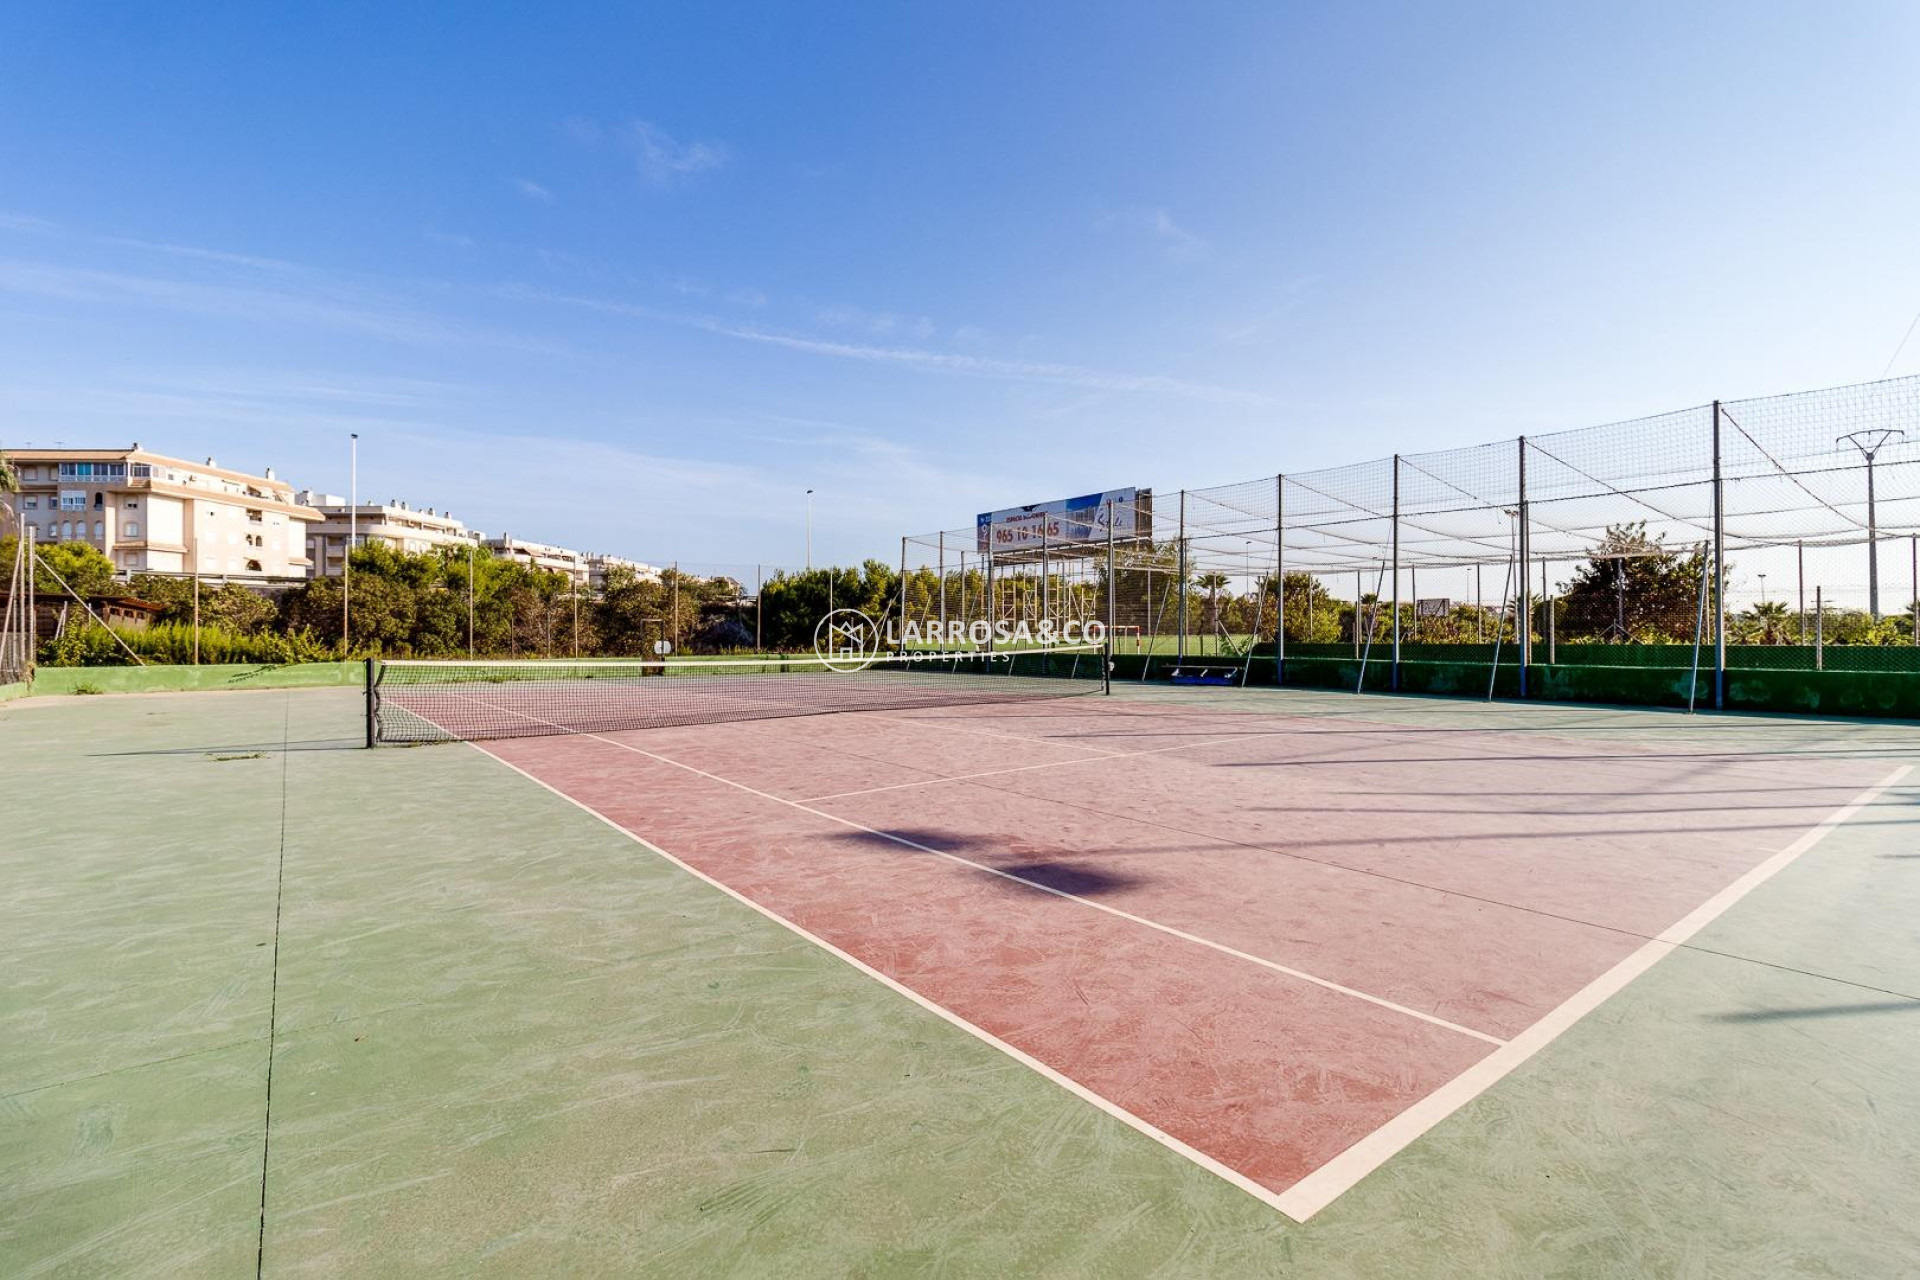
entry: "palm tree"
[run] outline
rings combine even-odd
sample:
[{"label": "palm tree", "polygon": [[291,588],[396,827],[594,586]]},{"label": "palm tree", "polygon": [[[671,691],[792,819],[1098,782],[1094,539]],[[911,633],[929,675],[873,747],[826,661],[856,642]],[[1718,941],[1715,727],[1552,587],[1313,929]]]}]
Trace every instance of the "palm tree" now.
[{"label": "palm tree", "polygon": [[1218,591],[1228,585],[1228,578],[1223,572],[1213,571],[1198,576],[1195,580],[1195,585],[1206,590],[1208,594],[1208,632],[1218,633]]},{"label": "palm tree", "polygon": [[1748,610],[1744,620],[1747,624],[1750,639],[1766,645],[1776,645],[1785,643],[1785,634],[1791,616],[1785,601],[1769,601],[1755,604]]},{"label": "palm tree", "polygon": [[7,458],[4,452],[0,452],[0,532],[4,532],[12,527],[14,522],[14,505],[10,499],[21,490],[18,473]]}]

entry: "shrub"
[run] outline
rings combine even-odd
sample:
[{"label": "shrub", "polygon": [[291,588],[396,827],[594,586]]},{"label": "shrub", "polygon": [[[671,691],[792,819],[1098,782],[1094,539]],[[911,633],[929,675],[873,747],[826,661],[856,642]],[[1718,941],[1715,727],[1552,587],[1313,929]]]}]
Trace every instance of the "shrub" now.
[{"label": "shrub", "polygon": [[[162,665],[187,665],[195,661],[194,629],[188,624],[160,624],[144,629],[109,629],[92,623],[68,628],[63,635],[42,645],[39,660],[46,666],[111,666],[134,665],[129,649],[144,662]],[[284,635],[270,633],[240,634],[218,627],[200,627],[198,659],[201,664],[284,664],[332,660],[337,655],[303,629]]]}]

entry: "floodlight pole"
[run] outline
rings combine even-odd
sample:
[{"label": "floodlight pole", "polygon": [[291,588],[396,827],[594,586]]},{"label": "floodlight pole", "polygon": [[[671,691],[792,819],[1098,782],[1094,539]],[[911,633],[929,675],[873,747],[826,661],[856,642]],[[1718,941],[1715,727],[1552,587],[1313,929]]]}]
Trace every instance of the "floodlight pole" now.
[{"label": "floodlight pole", "polygon": [[983,612],[987,622],[986,652],[990,654],[994,651],[994,625],[997,621],[994,582],[994,556],[992,546],[992,529],[990,524],[988,532],[988,544],[984,553],[985,561],[985,590],[986,598]]},{"label": "floodlight pole", "polygon": [[342,622],[342,657],[346,657],[350,652],[350,601],[351,553],[357,533],[357,433],[350,433],[349,531],[343,555]]},{"label": "floodlight pole", "polygon": [[1284,682],[1285,636],[1285,573],[1284,550],[1285,520],[1284,509],[1284,474],[1276,476],[1276,628],[1275,685],[1280,688]]},{"label": "floodlight pole", "polygon": [[1714,546],[1715,656],[1714,709],[1723,709],[1725,700],[1726,644],[1724,497],[1722,458],[1721,401],[1712,402],[1712,465]]},{"label": "floodlight pole", "polygon": [[1532,660],[1531,627],[1531,595],[1527,569],[1530,562],[1529,503],[1527,493],[1527,461],[1526,438],[1522,435],[1518,441],[1518,493],[1517,516],[1518,523],[1514,577],[1517,594],[1516,626],[1519,663],[1518,671],[1519,697],[1524,700],[1528,693],[1528,667]]},{"label": "floodlight pole", "polygon": [[1866,465],[1867,489],[1867,520],[1869,563],[1869,602],[1871,619],[1876,623],[1881,620],[1877,548],[1877,512],[1875,482],[1875,462],[1879,450],[1890,441],[1904,436],[1904,432],[1889,428],[1859,430],[1836,438],[1836,444],[1850,444],[1862,454]]},{"label": "floodlight pole", "polygon": [[1179,631],[1176,650],[1176,662],[1184,662],[1186,657],[1188,618],[1187,580],[1188,574],[1188,554],[1186,534],[1186,492],[1183,488],[1179,494],[1178,554],[1179,606],[1177,615]]},{"label": "floodlight pole", "polygon": [[1103,692],[1110,694],[1115,640],[1116,607],[1115,602],[1116,595],[1113,503],[1110,499],[1107,503],[1106,540],[1106,631],[1104,638],[1102,660]]},{"label": "floodlight pole", "polygon": [[1804,540],[1798,540],[1796,544],[1797,564],[1797,593],[1798,615],[1797,641],[1804,646],[1806,614],[1804,559]]},{"label": "floodlight pole", "polygon": [[1040,621],[1043,625],[1051,618],[1050,559],[1049,517],[1043,513],[1041,527],[1041,555],[1042,577],[1040,596]]},{"label": "floodlight pole", "polygon": [[1396,692],[1400,690],[1401,629],[1400,606],[1400,454],[1393,455],[1392,472],[1392,518],[1390,531],[1393,581],[1392,598],[1393,619],[1392,626],[1392,657],[1390,675],[1390,689]]}]

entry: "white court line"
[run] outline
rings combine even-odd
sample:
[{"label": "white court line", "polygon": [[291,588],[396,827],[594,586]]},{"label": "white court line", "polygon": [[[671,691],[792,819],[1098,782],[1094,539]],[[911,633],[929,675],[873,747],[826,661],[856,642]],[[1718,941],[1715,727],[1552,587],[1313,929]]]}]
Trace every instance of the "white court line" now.
[{"label": "white court line", "polygon": [[792,800],[786,799],[643,749],[597,734],[583,736],[796,810],[1006,880],[1026,888],[1056,896],[1275,972],[1498,1047],[1507,1043],[1498,1037],[1321,977],[1271,961],[1206,938],[982,863]]},{"label": "white court line", "polygon": [[468,695],[457,695],[485,706],[647,758],[763,799],[1011,882],[1028,889],[1059,897],[1278,973],[1495,1046],[1505,1045],[1506,1041],[1492,1035],[1352,987],[1248,953],[1187,931],[1013,874],[1007,871],[812,807],[805,802],[788,799],[599,734],[575,732],[553,722]]},{"label": "white court line", "polygon": [[1075,742],[998,732],[951,724],[949,721],[886,715],[876,712],[863,713],[875,719],[901,724],[927,727],[942,732],[964,732],[999,740],[1035,745],[1054,745],[1089,752],[1094,759],[1115,754]]},{"label": "white court line", "polygon": [[1136,751],[1110,752],[1087,758],[1045,762],[966,774],[921,779],[908,782],[804,798],[800,803],[810,803],[983,778],[1002,776],[1016,773],[1091,764],[1103,760],[1127,759],[1242,741],[1246,735],[1235,735],[1229,737],[1210,739]]},{"label": "white court line", "polygon": [[677,868],[819,948],[925,1010],[1001,1052],[1071,1094],[1282,1213],[1287,1213],[1275,1192],[1131,1112],[819,936],[717,880],[589,806],[490,751],[476,741],[466,744],[612,828]]},{"label": "white court line", "polygon": [[1547,1046],[1553,1040],[1810,849],[1911,772],[1914,766],[1902,766],[1782,849],[1741,876],[1655,938],[1651,939],[1507,1043],[1291,1186],[1277,1197],[1277,1208],[1303,1223],[1443,1120],[1473,1100]]},{"label": "white court line", "polygon": [[[825,950],[922,1007],[1016,1059],[1078,1097],[1252,1195],[1290,1219],[1304,1223],[1420,1137],[1506,1077],[1583,1018],[1795,860],[1909,774],[1915,766],[1903,766],[1739,878],[1506,1043],[1463,1027],[1451,1028],[1497,1045],[1492,1053],[1278,1194],[1192,1147],[1027,1054],[700,871],[580,801],[476,744],[471,746],[584,811],[706,883]],[[884,832],[874,830],[597,735],[583,735],[739,789],[1044,892],[1055,894],[1310,982],[1432,1022],[1437,1019],[1131,915]],[[540,717],[495,707],[543,723]]]}]

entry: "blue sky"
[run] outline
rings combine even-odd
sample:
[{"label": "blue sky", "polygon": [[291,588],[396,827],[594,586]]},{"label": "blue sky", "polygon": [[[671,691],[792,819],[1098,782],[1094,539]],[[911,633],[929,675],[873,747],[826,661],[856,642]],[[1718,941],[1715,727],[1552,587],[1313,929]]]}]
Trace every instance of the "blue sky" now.
[{"label": "blue sky", "polygon": [[[686,563],[798,562],[807,487],[817,488],[816,559],[896,555],[899,533],[968,525],[976,510],[1125,485],[1201,485],[1880,376],[1920,305],[1920,6],[1849,5],[1149,5],[385,6],[6,6],[0,26],[0,444],[143,444],[344,491],[347,432],[362,433],[361,494],[447,508],[487,531]],[[1892,368],[1920,372],[1920,338]]]}]

